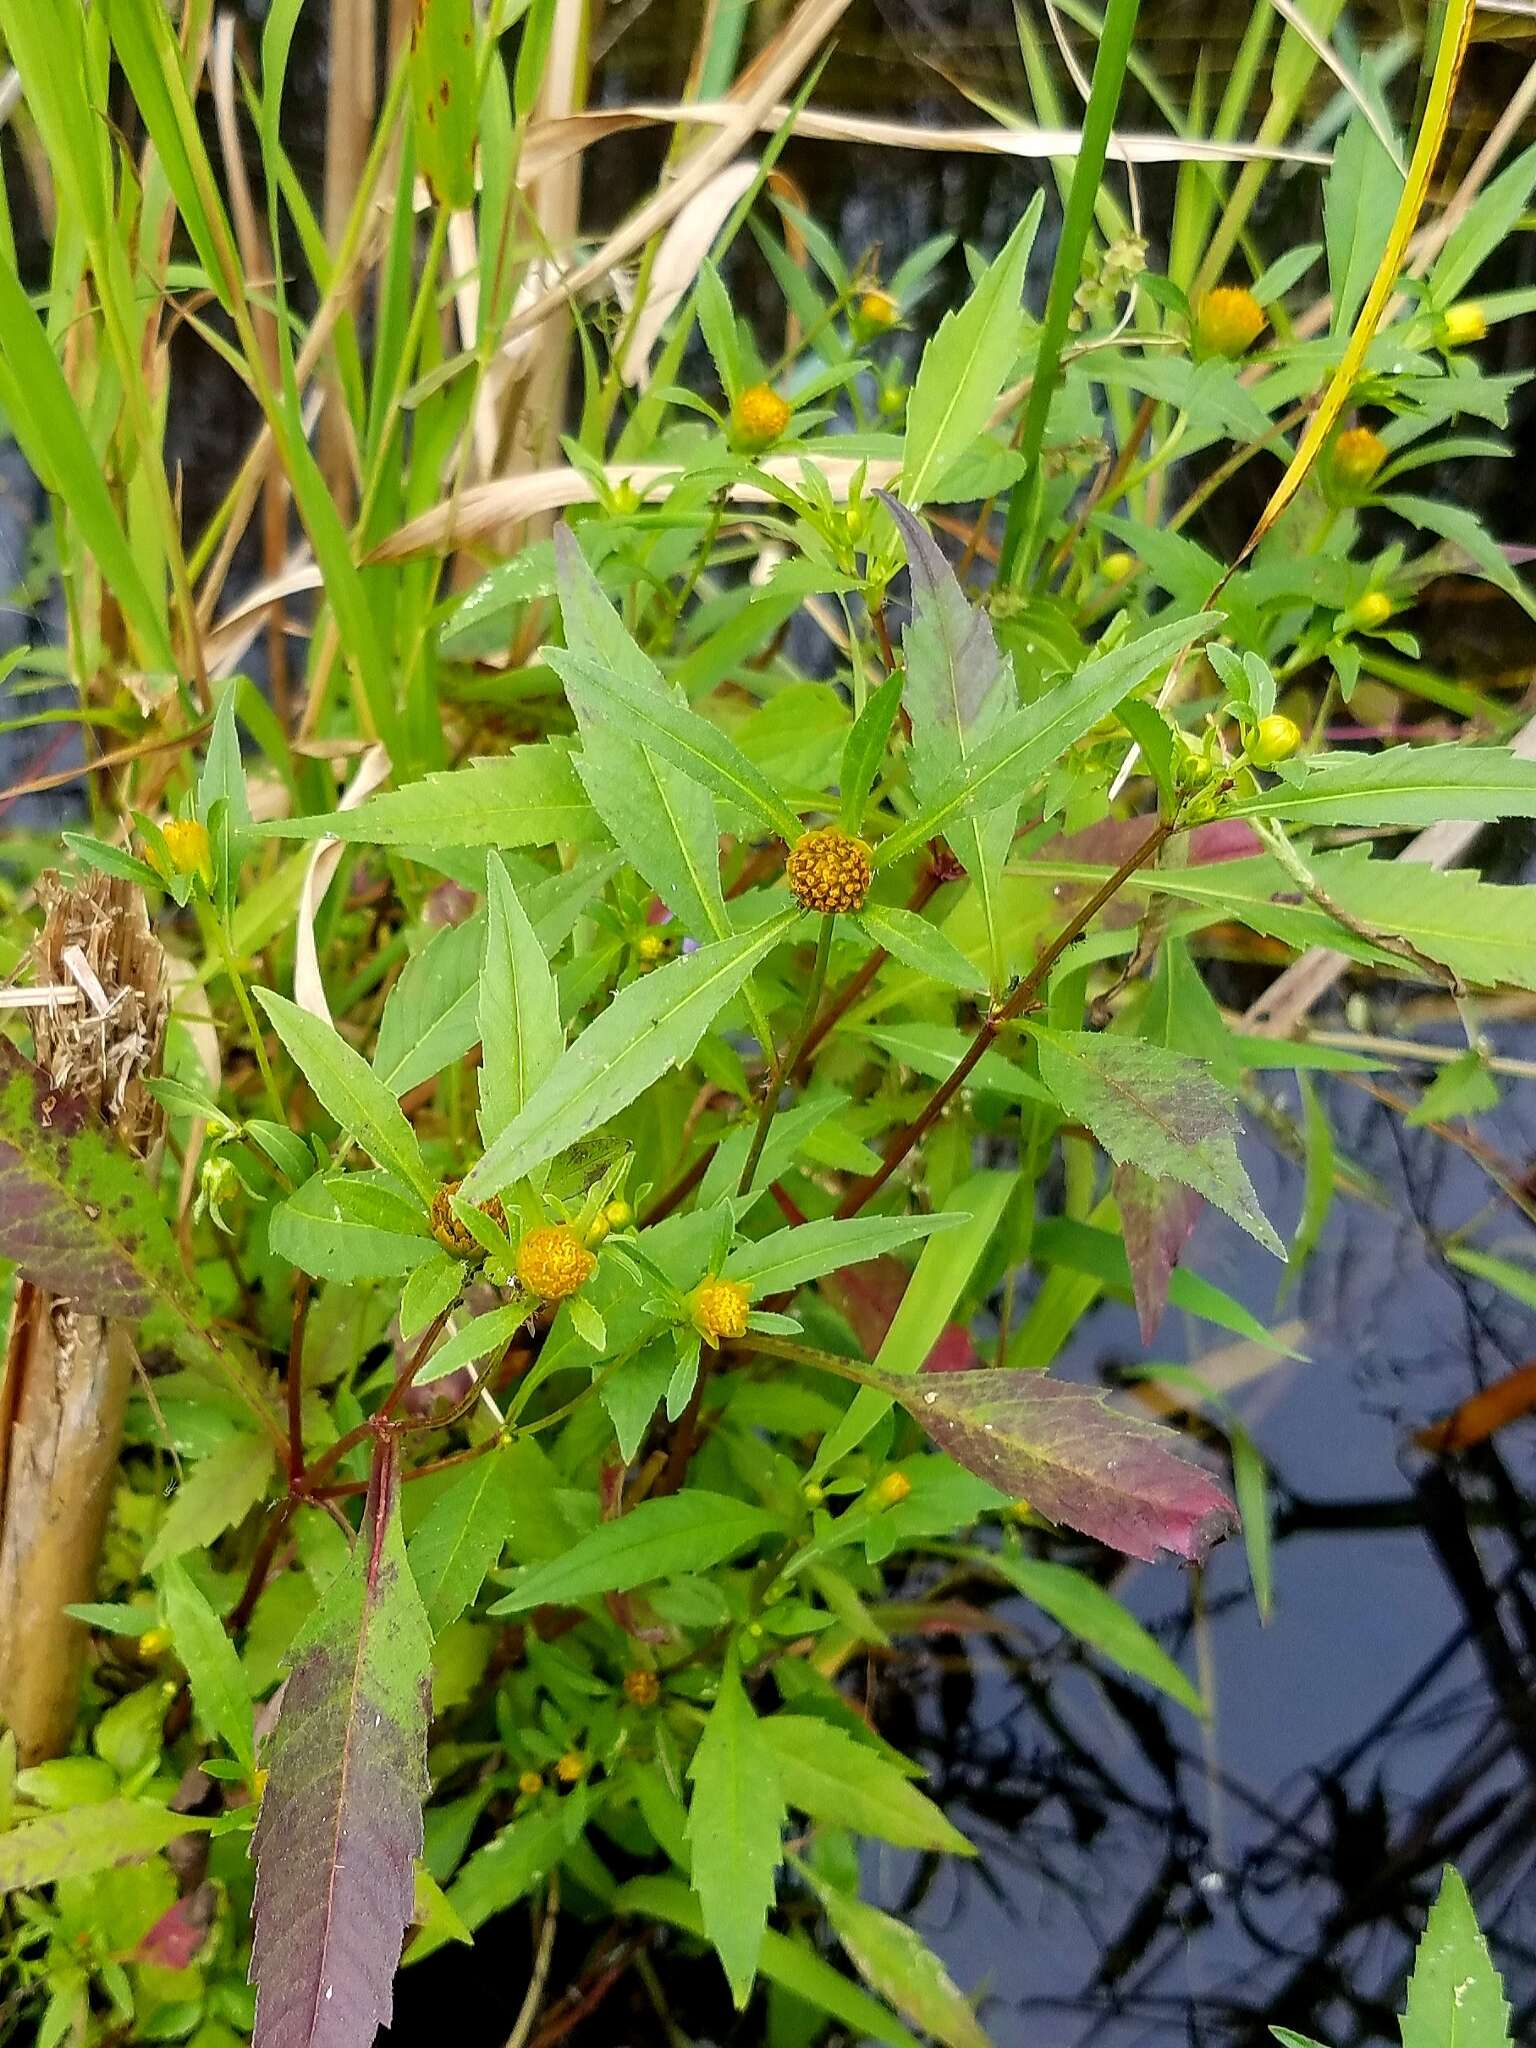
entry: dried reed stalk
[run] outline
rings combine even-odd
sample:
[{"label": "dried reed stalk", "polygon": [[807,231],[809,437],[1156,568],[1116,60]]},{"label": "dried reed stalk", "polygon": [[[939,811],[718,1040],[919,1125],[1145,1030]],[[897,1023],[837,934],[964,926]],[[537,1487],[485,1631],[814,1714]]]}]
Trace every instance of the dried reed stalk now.
[{"label": "dried reed stalk", "polygon": [[[0,1399],[0,1719],[14,1731],[23,1763],[59,1755],[68,1745],[76,1716],[87,1632],[63,1610],[93,1597],[135,1361],[130,1328],[74,1308],[21,1280],[13,1304]],[[31,955],[42,987],[78,991],[78,999],[32,1011],[37,1060],[57,1086],[89,1101],[132,1150],[148,1158],[159,1143],[163,1122],[144,1081],[159,1067],[168,1005],[165,957],[150,931],[141,893],[124,882],[93,874],[75,891],[44,877],[45,924]]]}]

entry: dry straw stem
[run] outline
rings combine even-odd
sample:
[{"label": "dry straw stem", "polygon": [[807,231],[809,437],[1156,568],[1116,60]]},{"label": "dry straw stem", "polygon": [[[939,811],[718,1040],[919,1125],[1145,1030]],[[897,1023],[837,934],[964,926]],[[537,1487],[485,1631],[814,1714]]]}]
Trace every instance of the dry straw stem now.
[{"label": "dry straw stem", "polygon": [[[22,1280],[15,1289],[0,1403],[0,1720],[13,1729],[24,1764],[63,1753],[74,1724],[88,1632],[63,1609],[92,1599],[136,1359],[127,1326],[77,1311]],[[43,1008],[32,1017],[38,1063],[58,1086],[85,1096],[130,1148],[147,1157],[158,1145],[162,1120],[144,1081],[159,1069],[168,1001],[164,954],[150,931],[142,895],[129,884],[93,873],[73,892],[44,877],[45,923],[31,954],[36,976],[46,986],[77,987],[85,1000]]]}]

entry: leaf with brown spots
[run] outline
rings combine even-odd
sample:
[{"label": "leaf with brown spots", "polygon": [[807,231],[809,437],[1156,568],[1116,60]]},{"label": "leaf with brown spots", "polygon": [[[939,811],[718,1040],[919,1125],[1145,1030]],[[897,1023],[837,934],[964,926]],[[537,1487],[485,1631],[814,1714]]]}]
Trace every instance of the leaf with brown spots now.
[{"label": "leaf with brown spots", "polygon": [[183,1286],[175,1244],[144,1166],[120,1144],[81,1097],[60,1091],[7,1041],[0,1038],[0,1254],[46,1292],[85,1311],[128,1318],[144,1315],[160,1296]]}]

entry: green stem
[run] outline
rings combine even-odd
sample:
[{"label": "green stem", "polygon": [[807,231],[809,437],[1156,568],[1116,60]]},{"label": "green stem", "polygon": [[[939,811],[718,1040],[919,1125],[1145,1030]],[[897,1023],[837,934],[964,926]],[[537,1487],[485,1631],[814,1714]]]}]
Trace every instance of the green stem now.
[{"label": "green stem", "polygon": [[235,958],[222,918],[211,911],[200,897],[193,895],[194,907],[205,945],[216,951],[233,990],[265,1086],[274,1121],[287,1127],[288,1115],[266,1052],[263,1033]]},{"label": "green stem", "polygon": [[1087,109],[1053,270],[1020,446],[1026,468],[1011,492],[998,572],[1000,584],[1019,583],[1032,544],[1040,496],[1040,458],[1051,400],[1060,382],[1071,313],[1094,213],[1113,125],[1129,63],[1140,0],[1109,0],[1100,36]]}]

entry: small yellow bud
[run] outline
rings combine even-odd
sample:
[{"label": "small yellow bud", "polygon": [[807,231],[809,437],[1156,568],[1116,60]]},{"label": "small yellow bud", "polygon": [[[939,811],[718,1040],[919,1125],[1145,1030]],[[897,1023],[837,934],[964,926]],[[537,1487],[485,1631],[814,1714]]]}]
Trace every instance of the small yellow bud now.
[{"label": "small yellow bud", "polygon": [[603,1213],[606,1221],[611,1229],[626,1228],[633,1220],[633,1210],[629,1203],[621,1199],[616,1199],[608,1204]]},{"label": "small yellow bud", "polygon": [[803,908],[824,913],[858,911],[864,904],[872,882],[871,850],[864,842],[835,825],[826,825],[804,833],[789,854],[786,871],[791,892]]},{"label": "small yellow bud", "polygon": [[1124,580],[1135,572],[1137,566],[1136,559],[1131,553],[1123,550],[1112,551],[1105,557],[1101,565],[1102,574],[1108,581],[1117,582]]},{"label": "small yellow bud", "polygon": [[588,1767],[587,1759],[577,1751],[571,1750],[561,1755],[555,1766],[555,1773],[560,1782],[569,1785],[577,1784],[586,1774]]},{"label": "small yellow bud", "polygon": [[1487,333],[1487,320],[1483,309],[1477,302],[1461,301],[1448,308],[1438,324],[1437,337],[1443,347],[1449,349],[1467,346],[1483,340]]},{"label": "small yellow bud", "polygon": [[1356,624],[1368,630],[1373,630],[1385,624],[1392,617],[1394,608],[1391,599],[1383,592],[1371,591],[1361,598],[1353,610],[1353,617]]},{"label": "small yellow bud", "polygon": [[532,1798],[542,1791],[544,1784],[542,1774],[532,1770],[526,1770],[519,1775],[517,1786],[519,1793],[526,1798]]},{"label": "small yellow bud", "polygon": [[[209,886],[212,881],[212,863],[210,839],[205,827],[195,819],[171,819],[161,828],[166,852],[172,873],[181,876],[196,876]],[[150,864],[163,873],[160,862],[152,854]]]},{"label": "small yellow bud", "polygon": [[881,1508],[896,1505],[907,1499],[912,1491],[911,1481],[905,1473],[898,1470],[892,1470],[883,1476],[872,1490],[872,1501]]},{"label": "small yellow bud", "polygon": [[170,1646],[171,1640],[170,1632],[166,1628],[157,1626],[146,1631],[138,1637],[137,1648],[139,1656],[146,1661],[154,1661],[161,1657]]},{"label": "small yellow bud", "polygon": [[808,1480],[801,1487],[802,1497],[809,1506],[816,1507],[822,1505],[826,1498],[825,1490],[818,1481]]},{"label": "small yellow bud", "polygon": [[750,1300],[747,1290],[738,1284],[715,1275],[701,1283],[690,1298],[693,1325],[707,1344],[716,1348],[721,1342],[740,1339],[747,1331]]},{"label": "small yellow bud", "polygon": [[606,1238],[610,1230],[610,1226],[604,1214],[600,1211],[585,1228],[584,1241],[590,1249],[596,1250]]},{"label": "small yellow bud", "polygon": [[1284,714],[1274,713],[1260,720],[1248,750],[1250,760],[1262,767],[1269,767],[1290,757],[1301,743],[1301,734],[1298,725]]},{"label": "small yellow bud", "polygon": [[1201,353],[1234,359],[1246,353],[1267,324],[1267,317],[1250,291],[1241,287],[1220,287],[1209,292],[1200,300],[1195,316],[1195,338]]},{"label": "small yellow bud", "polygon": [[[478,1241],[454,1211],[453,1202],[462,1184],[461,1179],[452,1179],[443,1183],[434,1193],[429,1213],[432,1235],[445,1251],[466,1261],[479,1261],[485,1255]],[[481,1211],[501,1229],[505,1230],[505,1213],[499,1197],[492,1197],[489,1202],[479,1205]]]},{"label": "small yellow bud", "polygon": [[577,1293],[596,1267],[594,1255],[567,1224],[536,1227],[522,1238],[516,1254],[516,1275],[523,1288],[545,1301],[562,1301]]},{"label": "small yellow bud", "polygon": [[790,422],[792,411],[790,403],[764,383],[745,388],[736,400],[731,412],[731,427],[734,438],[744,447],[755,450],[764,449],[779,439]]},{"label": "small yellow bud", "polygon": [[647,1709],[654,1707],[659,1699],[661,1690],[659,1678],[650,1670],[636,1668],[627,1672],[623,1681],[623,1690],[626,1697],[636,1707]]},{"label": "small yellow bud", "polygon": [[894,326],[900,318],[900,309],[896,300],[887,291],[874,286],[861,294],[857,304],[858,322],[868,330],[885,331]]},{"label": "small yellow bud", "polygon": [[1331,458],[1332,473],[1336,482],[1349,491],[1363,490],[1372,480],[1386,459],[1388,451],[1380,436],[1369,428],[1357,427],[1343,431],[1333,443]]}]

